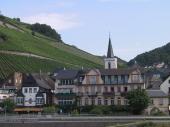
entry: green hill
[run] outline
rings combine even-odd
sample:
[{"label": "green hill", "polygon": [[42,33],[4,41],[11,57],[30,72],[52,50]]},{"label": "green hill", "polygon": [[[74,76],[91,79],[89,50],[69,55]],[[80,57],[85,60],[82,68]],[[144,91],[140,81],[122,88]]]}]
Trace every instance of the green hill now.
[{"label": "green hill", "polygon": [[[10,74],[16,71],[23,72],[39,72],[40,70],[43,72],[52,72],[54,69],[59,68],[83,68],[81,67],[88,68],[102,68],[104,64],[103,61],[103,57],[99,56],[96,56],[77,48],[77,47],[70,45],[67,44],[61,41],[56,41],[61,39],[56,39],[44,35],[48,35],[44,30],[47,26],[49,32],[50,31],[51,27],[46,24],[44,29],[44,25],[42,25],[43,27],[39,33],[34,29],[34,31],[33,32],[30,26],[32,25],[26,23],[20,22],[20,20],[13,19],[0,15],[0,79],[5,78]],[[126,62],[120,59],[118,59],[119,68],[120,67],[126,67]],[[43,31],[44,34],[39,34]],[[60,35],[57,32],[58,36]]]},{"label": "green hill", "polygon": [[[4,78],[8,76],[9,74],[15,71],[28,72],[39,72],[40,69],[44,72],[48,72],[52,71],[56,68],[64,68],[62,67],[71,68],[81,68],[82,66],[85,68],[90,68],[94,67],[101,68],[103,65],[103,60],[99,57],[93,55],[79,49],[73,46],[68,45],[64,43],[60,43],[56,42],[56,40],[46,36],[40,34],[35,32],[35,35],[32,35],[32,31],[31,30],[27,28],[27,24],[5,17],[5,18],[0,17],[0,78]],[[13,53],[9,54],[11,53],[6,53],[6,51],[9,51]],[[35,55],[40,56],[39,57],[35,57],[32,55]],[[24,53],[28,55],[23,55]],[[44,57],[42,58],[38,58],[40,57]]]},{"label": "green hill", "polygon": [[155,49],[148,52],[146,52],[135,57],[134,59],[130,60],[128,64],[130,65],[134,63],[134,61],[138,61],[136,62],[142,66],[151,66],[155,63],[159,63],[164,62],[168,65],[170,65],[170,43],[167,44],[161,47]]}]

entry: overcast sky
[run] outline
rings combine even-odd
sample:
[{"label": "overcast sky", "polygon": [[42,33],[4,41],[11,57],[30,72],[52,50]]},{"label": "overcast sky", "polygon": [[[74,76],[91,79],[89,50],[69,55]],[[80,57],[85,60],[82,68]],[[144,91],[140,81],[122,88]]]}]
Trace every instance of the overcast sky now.
[{"label": "overcast sky", "polygon": [[105,55],[107,51],[109,31],[111,33],[112,45],[114,50],[114,54],[119,57],[127,61],[139,54],[150,50],[157,47],[164,45],[170,41],[170,0],[0,0],[0,9],[3,14],[10,17],[19,17],[23,22],[33,23],[37,22],[49,24],[54,28],[61,34],[62,38],[65,42],[69,44],[74,45],[90,53],[97,55]]}]

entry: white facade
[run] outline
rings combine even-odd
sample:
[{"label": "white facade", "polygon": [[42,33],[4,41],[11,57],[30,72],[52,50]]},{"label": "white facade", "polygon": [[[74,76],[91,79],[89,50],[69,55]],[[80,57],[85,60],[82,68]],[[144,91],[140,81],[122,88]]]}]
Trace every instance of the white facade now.
[{"label": "white facade", "polygon": [[117,69],[118,68],[117,65],[117,58],[115,57],[113,58],[106,58],[104,59],[105,65],[105,69]]},{"label": "white facade", "polygon": [[39,87],[23,87],[22,90],[22,92],[24,96],[24,106],[36,106],[36,95],[39,90]]}]

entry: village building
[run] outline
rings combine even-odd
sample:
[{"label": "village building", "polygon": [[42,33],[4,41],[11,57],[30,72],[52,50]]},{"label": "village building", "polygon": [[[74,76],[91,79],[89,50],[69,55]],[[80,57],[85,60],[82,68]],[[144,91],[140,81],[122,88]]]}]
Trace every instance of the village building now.
[{"label": "village building", "polygon": [[154,115],[154,113],[161,112],[166,113],[164,114],[169,114],[169,98],[168,94],[165,93],[161,90],[146,90],[147,93],[151,100],[151,102],[146,110],[145,110],[148,115]]},{"label": "village building", "polygon": [[109,42],[107,56],[104,60],[104,69],[92,69],[70,70],[60,70],[56,72],[55,73],[55,104],[59,105],[74,104],[76,100],[77,105],[81,106],[90,105],[127,105],[128,101],[125,97],[126,93],[131,90],[139,88],[140,89],[145,89],[144,77],[144,73],[143,69],[136,67],[121,69],[118,68],[117,59],[114,55],[113,52],[111,41],[109,37]]},{"label": "village building", "polygon": [[47,76],[45,76],[46,78],[43,77],[43,75],[37,74],[24,74],[23,77],[22,85],[21,89],[17,91],[15,99],[16,104],[17,108],[14,110],[17,112],[22,112],[27,111],[27,108],[24,107],[29,107],[29,111],[41,111],[43,106],[46,105],[52,105],[53,101],[52,91],[54,90],[54,82]]}]

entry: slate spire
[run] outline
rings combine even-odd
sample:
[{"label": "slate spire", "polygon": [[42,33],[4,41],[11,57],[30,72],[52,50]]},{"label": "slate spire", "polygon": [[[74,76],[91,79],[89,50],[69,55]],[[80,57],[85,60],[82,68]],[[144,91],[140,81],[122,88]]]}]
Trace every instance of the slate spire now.
[{"label": "slate spire", "polygon": [[110,33],[109,35],[109,42],[107,54],[107,58],[114,58],[114,56],[111,42]]}]

